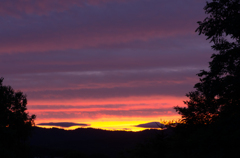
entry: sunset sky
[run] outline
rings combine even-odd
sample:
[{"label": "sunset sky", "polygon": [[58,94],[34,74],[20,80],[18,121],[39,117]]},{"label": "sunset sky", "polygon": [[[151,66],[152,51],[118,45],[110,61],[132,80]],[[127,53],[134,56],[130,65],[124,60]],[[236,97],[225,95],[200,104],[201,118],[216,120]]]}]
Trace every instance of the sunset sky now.
[{"label": "sunset sky", "polygon": [[197,21],[203,20],[206,16],[204,12],[205,0],[10,0],[0,0],[0,77],[4,77],[3,84],[12,86],[15,90],[19,90],[27,95],[28,102],[27,106],[29,114],[36,114],[35,124],[54,122],[68,122],[80,124],[71,128],[81,127],[79,126],[108,129],[125,129],[136,130],[141,128],[136,125],[152,122],[182,118],[174,111],[173,106],[184,106],[183,101],[187,99],[186,94],[193,89],[194,84],[198,82],[197,74],[203,69],[207,69],[212,52],[211,45],[204,36],[200,36],[195,31],[198,26]]}]

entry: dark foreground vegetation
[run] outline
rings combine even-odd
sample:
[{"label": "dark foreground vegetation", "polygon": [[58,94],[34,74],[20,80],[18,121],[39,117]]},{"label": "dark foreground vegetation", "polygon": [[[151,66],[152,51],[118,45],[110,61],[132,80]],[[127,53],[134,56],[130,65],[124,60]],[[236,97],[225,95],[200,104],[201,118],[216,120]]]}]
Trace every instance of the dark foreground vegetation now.
[{"label": "dark foreground vegetation", "polygon": [[80,129],[73,131],[66,131],[58,129],[44,129],[36,128],[27,142],[27,138],[33,128],[35,116],[29,116],[25,113],[26,107],[26,97],[20,92],[14,92],[10,86],[2,86],[3,79],[0,80],[0,157],[9,158],[34,157],[46,157],[83,158],[98,157],[153,158],[157,157],[166,158],[173,158],[177,157],[192,158],[213,158],[238,157],[239,153],[238,151],[240,142],[240,51],[240,0],[213,0],[204,7],[205,11],[209,16],[202,21],[198,22],[199,26],[196,31],[200,34],[203,34],[214,43],[212,48],[217,52],[211,56],[212,60],[209,64],[209,71],[203,70],[198,74],[199,78],[199,82],[194,86],[196,90],[187,94],[189,100],[185,101],[186,107],[175,107],[176,111],[183,116],[182,122],[175,127],[169,125],[167,130],[162,131],[150,130],[136,133],[119,131],[107,131],[92,129]]},{"label": "dark foreground vegetation", "polygon": [[195,158],[214,158],[235,157],[238,153],[240,141],[240,121],[239,116],[233,116],[227,117],[207,126],[199,126],[189,127],[179,125],[178,127],[169,127],[169,129],[161,131],[157,130],[147,130],[140,132],[113,131],[109,131],[87,128],[78,129],[71,131],[55,128],[51,129],[35,128],[33,134],[30,138],[29,142],[30,148],[30,158],[37,157],[43,158],[48,156],[48,158],[58,157],[67,158],[144,158],[173,158],[177,157],[190,158],[194,157]]},{"label": "dark foreground vegetation", "polygon": [[[39,128],[35,127],[33,133],[29,140],[29,144],[31,149],[30,157],[52,157],[80,158],[87,157],[85,158],[100,157],[108,158],[117,157],[127,157],[131,156],[131,152],[139,145],[148,143],[150,140],[154,140],[157,136],[162,134],[162,132],[158,130],[147,130],[140,132],[113,131],[109,131],[97,129],[87,128],[82,128],[74,130],[66,130],[54,128],[50,129]],[[172,131],[165,131],[166,134]]]},{"label": "dark foreground vegetation", "polygon": [[239,154],[240,134],[240,121],[239,116],[233,116],[228,118],[224,118],[208,126],[194,126],[192,127],[180,126],[174,129],[175,134],[169,137],[164,139],[160,136],[157,136],[148,143],[147,144],[143,144],[137,148],[133,150],[128,158],[176,158],[174,157],[183,158],[228,158],[235,157]]}]

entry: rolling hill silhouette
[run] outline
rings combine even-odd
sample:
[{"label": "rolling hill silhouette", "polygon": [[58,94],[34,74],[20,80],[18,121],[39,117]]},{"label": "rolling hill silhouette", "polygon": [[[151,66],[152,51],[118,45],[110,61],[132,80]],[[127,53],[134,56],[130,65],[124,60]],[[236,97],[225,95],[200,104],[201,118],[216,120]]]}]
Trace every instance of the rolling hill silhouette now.
[{"label": "rolling hill silhouette", "polygon": [[[35,127],[32,135],[29,141],[32,151],[32,156],[38,156],[40,157],[47,156],[51,157],[56,156],[62,156],[68,153],[72,152],[76,152],[83,153],[89,157],[94,157],[94,155],[104,155],[104,157],[117,157],[121,153],[125,155],[127,150],[132,149],[137,145],[142,144],[140,143],[145,143],[149,140],[153,139],[157,136],[162,134],[162,131],[156,130],[147,130],[139,132],[115,131],[109,131],[97,129],[89,128],[81,128],[74,130],[69,130],[69,131],[61,129],[56,128],[48,129],[43,128]],[[165,134],[169,134],[169,131],[166,131]]]}]

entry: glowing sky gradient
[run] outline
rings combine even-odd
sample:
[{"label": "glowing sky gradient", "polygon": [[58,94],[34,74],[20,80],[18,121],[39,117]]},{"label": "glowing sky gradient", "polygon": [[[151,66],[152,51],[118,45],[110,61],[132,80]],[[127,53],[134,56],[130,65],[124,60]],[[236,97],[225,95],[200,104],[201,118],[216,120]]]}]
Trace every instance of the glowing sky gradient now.
[{"label": "glowing sky gradient", "polygon": [[187,99],[184,95],[193,89],[194,84],[199,81],[196,75],[200,70],[207,68],[212,52],[210,45],[203,37],[194,32],[197,27],[197,22],[205,17],[203,9],[206,1],[200,0],[67,0],[0,0],[0,77],[4,77],[3,85],[10,85],[16,90],[20,90],[27,94],[28,102],[28,113],[37,115],[36,124],[52,122],[71,122],[79,124],[90,124],[89,127],[109,129],[121,129],[136,130],[140,128],[134,126],[140,124],[159,121],[160,119],[169,120],[181,118],[172,107],[177,105],[184,106],[183,101]]}]

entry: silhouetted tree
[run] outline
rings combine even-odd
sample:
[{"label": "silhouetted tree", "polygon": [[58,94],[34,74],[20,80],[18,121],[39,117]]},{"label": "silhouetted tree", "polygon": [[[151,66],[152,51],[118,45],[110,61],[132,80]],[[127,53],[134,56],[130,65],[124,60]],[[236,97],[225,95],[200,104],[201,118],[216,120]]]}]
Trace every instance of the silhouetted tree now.
[{"label": "silhouetted tree", "polygon": [[240,0],[213,0],[212,2],[208,2],[204,8],[205,11],[209,16],[202,21],[198,22],[199,26],[195,31],[207,36],[207,39],[212,39],[209,41],[215,44],[211,47],[219,53],[211,55],[212,60],[209,64],[209,71],[202,70],[198,75],[201,81],[193,86],[196,90],[188,93],[189,100],[184,102],[188,107],[174,107],[178,113],[182,115],[184,121],[188,124],[209,124],[221,116],[226,115],[239,115],[240,103]]},{"label": "silhouetted tree", "polygon": [[23,93],[19,91],[17,92],[14,91],[11,86],[2,86],[3,78],[0,78],[0,157],[24,157],[25,153],[24,148],[24,142],[27,138],[31,132],[31,128],[34,124],[35,115],[29,116],[27,112],[25,111],[27,110],[26,106],[27,102],[26,95],[23,95]]}]

